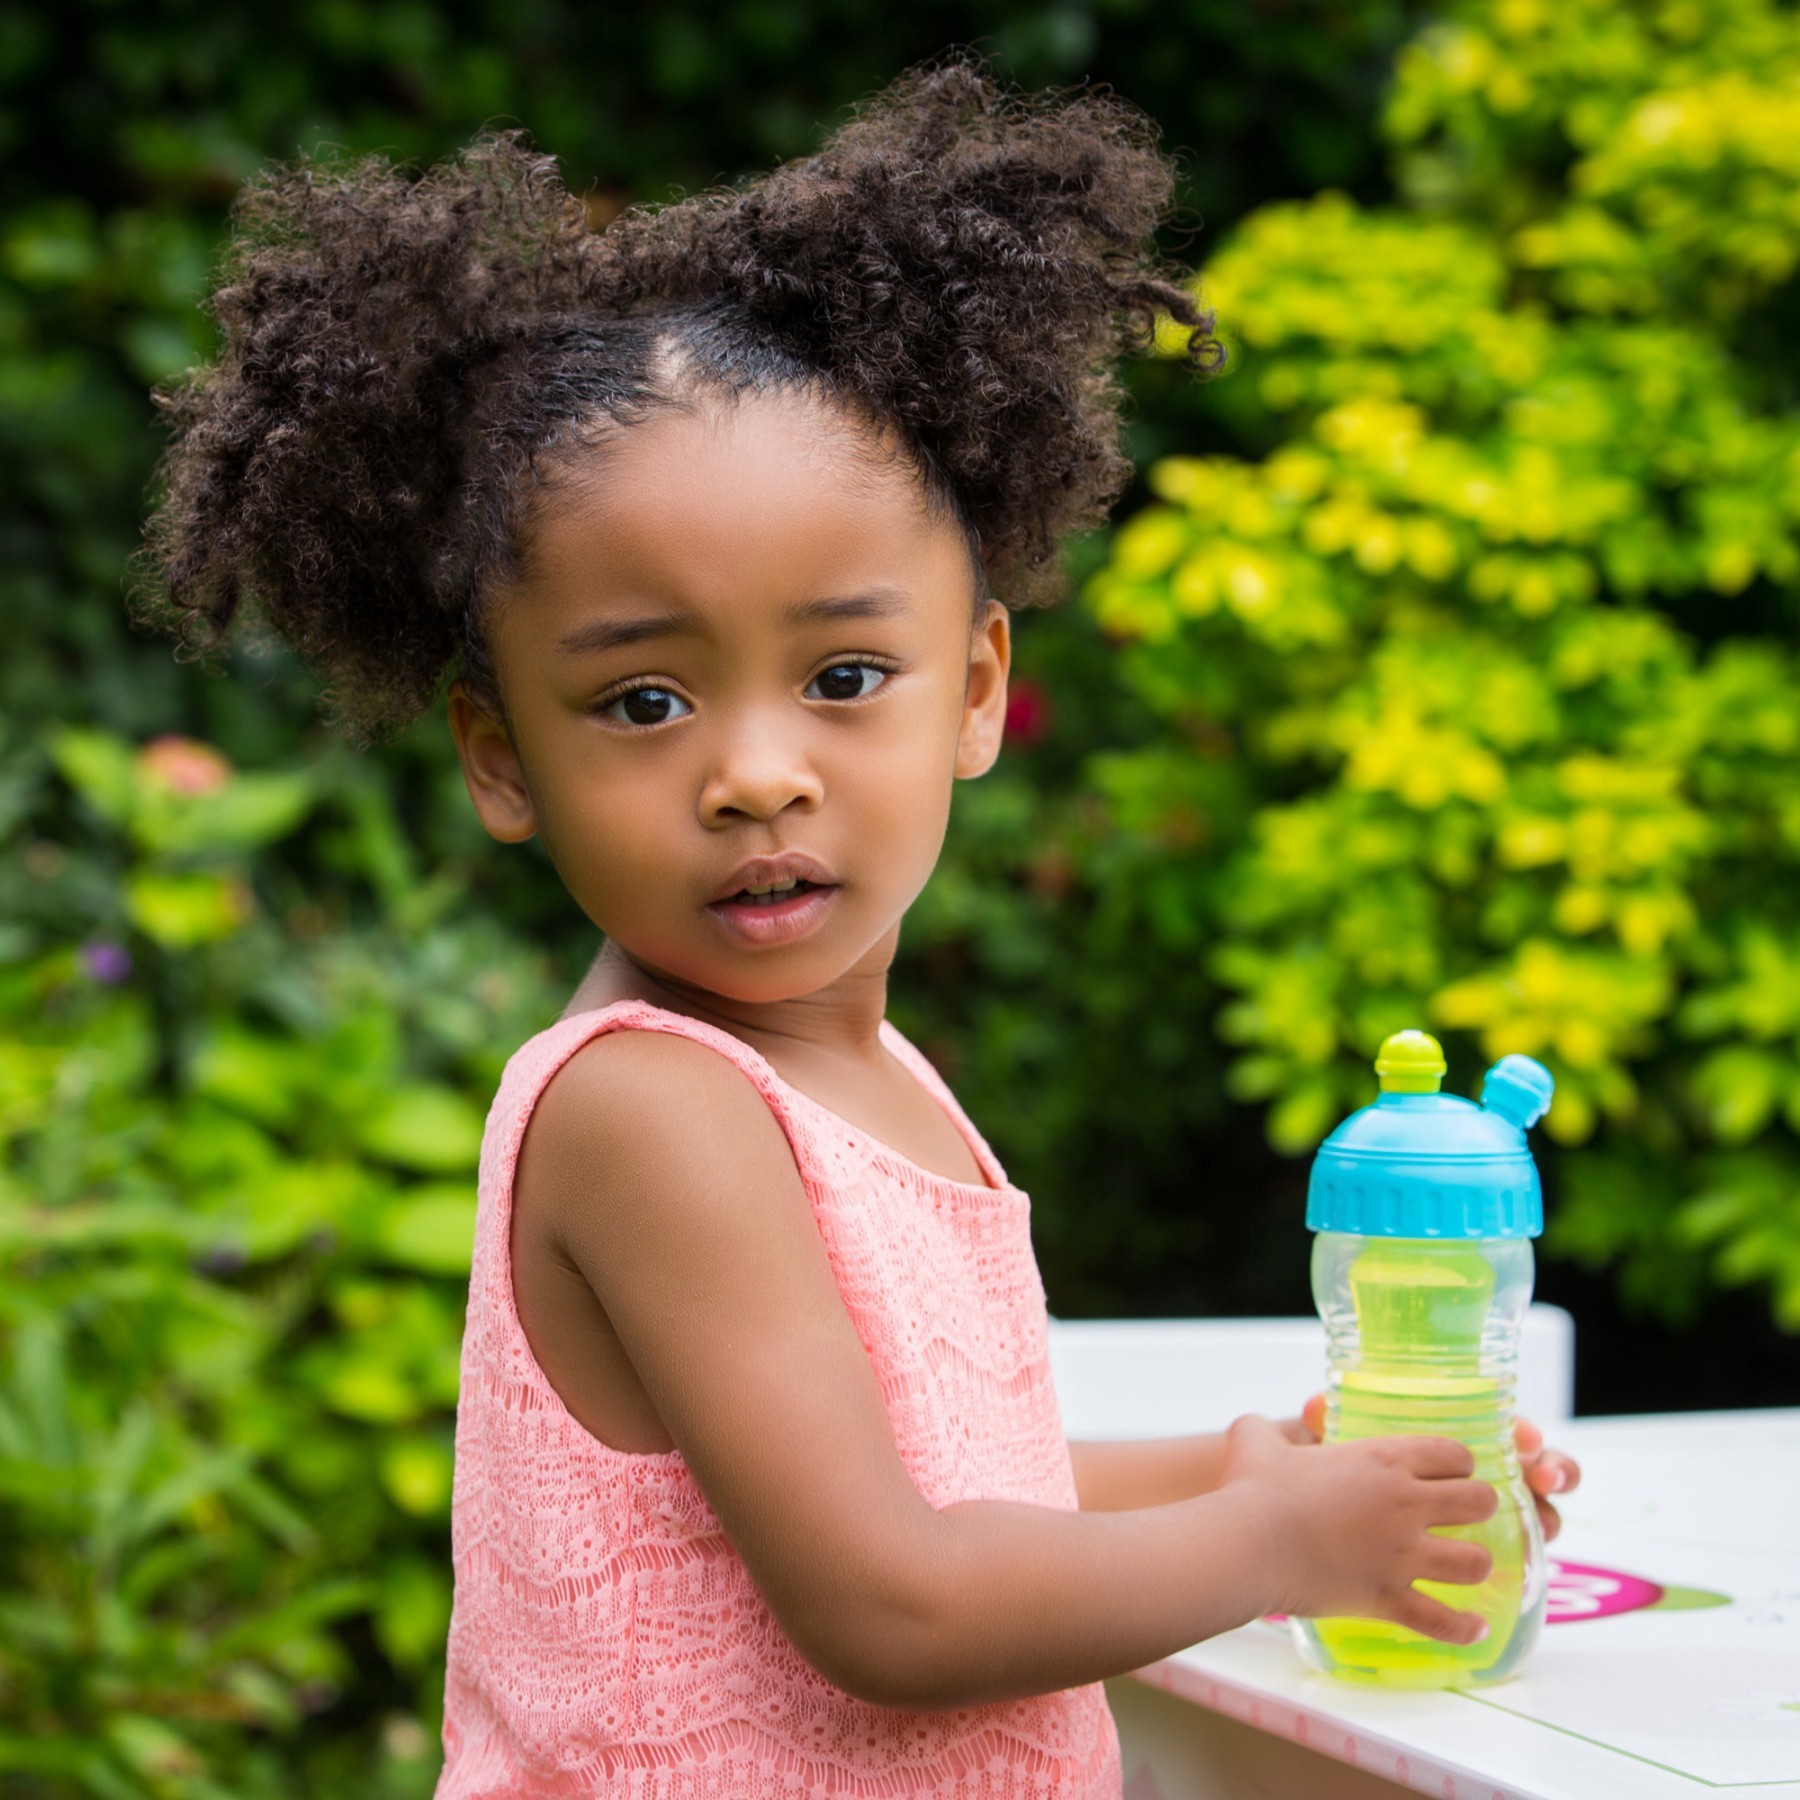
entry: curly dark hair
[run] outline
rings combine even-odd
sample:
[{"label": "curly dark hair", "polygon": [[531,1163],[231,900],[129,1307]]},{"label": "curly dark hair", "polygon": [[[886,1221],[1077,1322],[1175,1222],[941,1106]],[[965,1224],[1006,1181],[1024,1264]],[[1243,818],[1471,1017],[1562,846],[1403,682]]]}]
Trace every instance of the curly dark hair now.
[{"label": "curly dark hair", "polygon": [[430,705],[451,670],[497,707],[481,612],[496,583],[517,569],[543,476],[558,461],[707,384],[725,392],[810,389],[895,436],[926,488],[969,533],[990,586],[1012,605],[1053,599],[1058,540],[1101,519],[1130,472],[1118,448],[1118,355],[1146,344],[1161,313],[1189,329],[1189,362],[1205,371],[1220,360],[1211,317],[1151,249],[1172,180],[1149,119],[1108,94],[1019,97],[961,55],[909,73],[867,105],[818,152],[741,186],[623,215],[600,233],[522,133],[491,134],[422,176],[376,157],[333,169],[308,161],[267,171],[241,193],[223,280],[212,301],[224,343],[218,362],[158,397],[175,424],[136,599],[139,616],[174,631],[190,656],[216,647],[247,605],[327,676],[327,708],[363,740],[402,726]]}]

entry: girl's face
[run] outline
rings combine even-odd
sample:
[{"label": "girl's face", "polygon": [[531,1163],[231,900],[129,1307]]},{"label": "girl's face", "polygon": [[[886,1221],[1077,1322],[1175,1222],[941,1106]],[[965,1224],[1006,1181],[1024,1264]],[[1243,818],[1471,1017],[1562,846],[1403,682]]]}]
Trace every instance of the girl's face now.
[{"label": "girl's face", "polygon": [[511,735],[458,687],[449,709],[469,790],[486,829],[505,842],[539,835],[571,894],[618,951],[664,982],[751,1004],[812,995],[847,976],[886,970],[903,913],[924,886],[941,849],[954,777],[985,773],[1000,747],[1009,652],[1006,611],[989,602],[972,626],[970,549],[956,523],[927,507],[913,468],[845,415],[804,396],[756,396],[664,414],[615,435],[553,492],[532,535],[524,571],[488,612],[491,647]]}]

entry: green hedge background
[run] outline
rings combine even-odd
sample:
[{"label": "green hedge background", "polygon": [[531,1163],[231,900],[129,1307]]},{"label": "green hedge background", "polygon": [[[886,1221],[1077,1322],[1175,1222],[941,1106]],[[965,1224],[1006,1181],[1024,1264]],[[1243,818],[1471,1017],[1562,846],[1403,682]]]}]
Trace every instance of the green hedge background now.
[{"label": "green hedge background", "polygon": [[265,158],[323,145],[433,158],[493,121],[525,122],[604,216],[806,151],[845,107],[918,57],[973,39],[1025,84],[1104,79],[1152,111],[1184,158],[1174,252],[1198,260],[1235,352],[1233,372],[1202,390],[1155,360],[1131,372],[1139,483],[1112,535],[1072,548],[1073,602],[1020,623],[1020,694],[1001,770],[961,792],[945,863],[910,921],[892,1011],[942,1065],[1027,1189],[1052,1308],[1063,1315],[1305,1309],[1304,1156],[1337,1116],[1370,1096],[1369,1056],[1386,1030],[1422,1020],[1442,1032],[1464,1092],[1491,1056],[1526,1049],[1557,1070],[1541,1292],[1577,1308],[1584,1406],[1626,1408],[1795,1399],[1800,1325],[1800,439],[1792,348],[1800,321],[1800,16],[1772,0],[1292,0],[886,7],[851,0],[589,9],[564,1],[247,9],[84,0],[0,20],[0,1529],[0,1788],[25,1800],[428,1795],[441,1701],[451,1424],[480,1120],[506,1055],[557,1012],[593,947],[540,855],[491,846],[470,816],[440,717],[379,754],[353,756],[314,724],[310,681],[275,649],[247,646],[221,681],[126,628],[121,594],[158,445],[146,388],[208,352],[197,306],[237,182]]}]

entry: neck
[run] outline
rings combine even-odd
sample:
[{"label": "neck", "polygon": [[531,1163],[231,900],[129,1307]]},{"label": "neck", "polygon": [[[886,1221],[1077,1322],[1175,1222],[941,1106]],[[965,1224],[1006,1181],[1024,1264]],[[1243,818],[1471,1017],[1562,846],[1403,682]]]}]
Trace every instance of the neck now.
[{"label": "neck", "polygon": [[880,1054],[878,1028],[886,1012],[887,976],[898,942],[898,927],[853,967],[822,988],[807,994],[770,1001],[743,1001],[699,987],[637,961],[610,939],[604,944],[571,1006],[571,1011],[632,997],[713,1024],[766,1051],[780,1046],[799,1053],[816,1052],[857,1059]]}]

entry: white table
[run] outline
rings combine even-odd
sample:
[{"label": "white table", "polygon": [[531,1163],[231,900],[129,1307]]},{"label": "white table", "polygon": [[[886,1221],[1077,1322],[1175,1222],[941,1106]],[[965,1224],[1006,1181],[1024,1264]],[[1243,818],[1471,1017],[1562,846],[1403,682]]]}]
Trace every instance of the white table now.
[{"label": "white table", "polygon": [[[1688,1800],[1723,1790],[1759,1800],[1800,1800],[1800,1409],[1577,1420],[1557,1426],[1554,1439],[1583,1463],[1583,1486],[1564,1505],[1565,1527],[1552,1552],[1557,1561],[1627,1573],[1668,1590],[1657,1606],[1550,1623],[1522,1676],[1484,1693],[1389,1693],[1339,1683],[1303,1667],[1284,1628],[1261,1622],[1219,1637],[1108,1685],[1126,1752],[1125,1800],[1259,1799],[1366,1800],[1412,1792],[1447,1800]],[[1607,1597],[1607,1576],[1563,1581],[1561,1606],[1596,1607],[1633,1595],[1628,1586]]]}]

